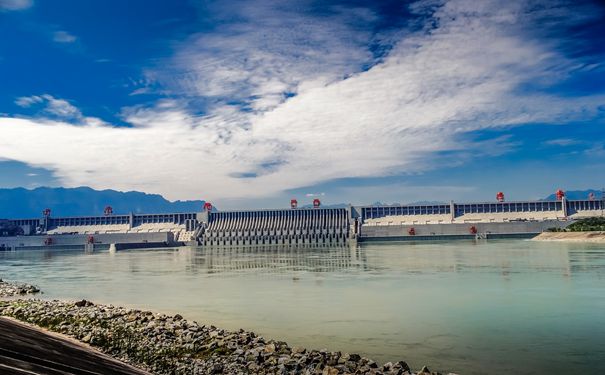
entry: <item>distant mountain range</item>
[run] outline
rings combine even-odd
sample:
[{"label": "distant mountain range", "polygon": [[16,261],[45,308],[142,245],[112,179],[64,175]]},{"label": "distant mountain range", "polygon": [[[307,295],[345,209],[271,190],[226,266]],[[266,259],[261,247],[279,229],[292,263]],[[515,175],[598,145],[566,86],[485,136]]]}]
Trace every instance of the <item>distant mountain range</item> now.
[{"label": "distant mountain range", "polygon": [[55,188],[41,187],[31,190],[22,188],[0,189],[0,218],[31,218],[40,217],[44,208],[51,208],[53,216],[102,215],[104,208],[108,205],[112,207],[114,214],[141,213],[161,213],[200,212],[205,202],[201,200],[171,202],[159,195],[133,191],[129,192],[123,192],[112,190],[95,190],[89,187],[67,188]]},{"label": "distant mountain range", "polygon": [[[589,189],[587,190],[565,191],[565,198],[572,200],[581,200],[588,199],[590,193],[593,193],[595,195],[595,199],[602,199],[602,191],[600,190]],[[556,194],[552,194],[547,197],[543,200],[556,200]]]}]

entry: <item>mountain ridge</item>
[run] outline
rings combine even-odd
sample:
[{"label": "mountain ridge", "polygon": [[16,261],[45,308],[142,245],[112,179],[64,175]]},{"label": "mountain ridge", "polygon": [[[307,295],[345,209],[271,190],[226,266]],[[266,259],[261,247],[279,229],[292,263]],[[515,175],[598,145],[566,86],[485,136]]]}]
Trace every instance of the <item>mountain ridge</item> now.
[{"label": "mountain ridge", "polygon": [[205,201],[201,200],[170,201],[158,194],[152,194],[136,191],[123,192],[111,189],[97,190],[85,186],[76,188],[50,187],[41,187],[33,189],[19,188],[0,188],[0,218],[28,218],[41,216],[42,210],[49,207],[53,215],[60,216],[102,215],[106,206],[112,206],[114,214],[143,213],[172,213],[201,211]]}]

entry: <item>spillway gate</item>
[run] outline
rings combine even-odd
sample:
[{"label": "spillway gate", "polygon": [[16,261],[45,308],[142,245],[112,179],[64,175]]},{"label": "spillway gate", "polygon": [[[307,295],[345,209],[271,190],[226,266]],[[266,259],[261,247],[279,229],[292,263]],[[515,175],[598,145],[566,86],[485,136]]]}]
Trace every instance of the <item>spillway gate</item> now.
[{"label": "spillway gate", "polygon": [[270,210],[246,211],[211,212],[208,217],[208,222],[202,238],[204,245],[217,246],[234,246],[284,244],[291,245],[301,244],[334,245],[346,243],[349,235],[349,211],[344,208],[316,208],[312,209]]}]

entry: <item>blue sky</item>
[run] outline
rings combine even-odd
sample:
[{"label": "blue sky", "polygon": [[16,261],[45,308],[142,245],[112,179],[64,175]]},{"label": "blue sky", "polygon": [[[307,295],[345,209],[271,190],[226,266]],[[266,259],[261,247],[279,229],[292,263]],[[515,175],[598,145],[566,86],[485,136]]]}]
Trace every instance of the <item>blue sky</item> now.
[{"label": "blue sky", "polygon": [[222,208],[285,206],[291,196],[305,202],[318,194],[325,203],[407,202],[421,200],[491,200],[500,189],[511,199],[542,198],[559,187],[570,190],[603,187],[605,164],[605,6],[598,2],[461,0],[381,1],[70,1],[0,0],[0,187],[85,186],[160,193],[169,199],[209,199]]}]

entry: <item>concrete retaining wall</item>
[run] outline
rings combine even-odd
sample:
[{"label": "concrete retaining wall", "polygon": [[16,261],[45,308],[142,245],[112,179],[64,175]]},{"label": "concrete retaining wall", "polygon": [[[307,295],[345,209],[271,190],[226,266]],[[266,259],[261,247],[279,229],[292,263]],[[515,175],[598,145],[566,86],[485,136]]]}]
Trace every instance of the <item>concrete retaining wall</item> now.
[{"label": "concrete retaining wall", "polygon": [[[0,248],[10,249],[41,248],[50,248],[54,247],[61,248],[84,248],[89,240],[89,236],[82,234],[76,234],[72,235],[55,235],[33,236],[0,237]],[[174,244],[174,237],[173,233],[167,232],[159,233],[124,233],[98,234],[93,236],[95,248],[108,248],[109,244],[157,243]],[[44,244],[49,237],[52,241],[51,245]]]},{"label": "concrete retaining wall", "polygon": [[[568,222],[556,221],[542,221],[538,222],[517,222],[495,223],[451,224],[430,224],[408,225],[363,226],[361,232],[360,241],[379,240],[420,240],[441,239],[464,238],[475,238],[477,235],[483,238],[526,237],[530,237],[554,227],[558,228],[562,228],[568,225]],[[414,228],[415,234],[411,236],[410,232],[410,228]],[[476,235],[471,232],[471,227],[475,228],[477,233]]]}]

